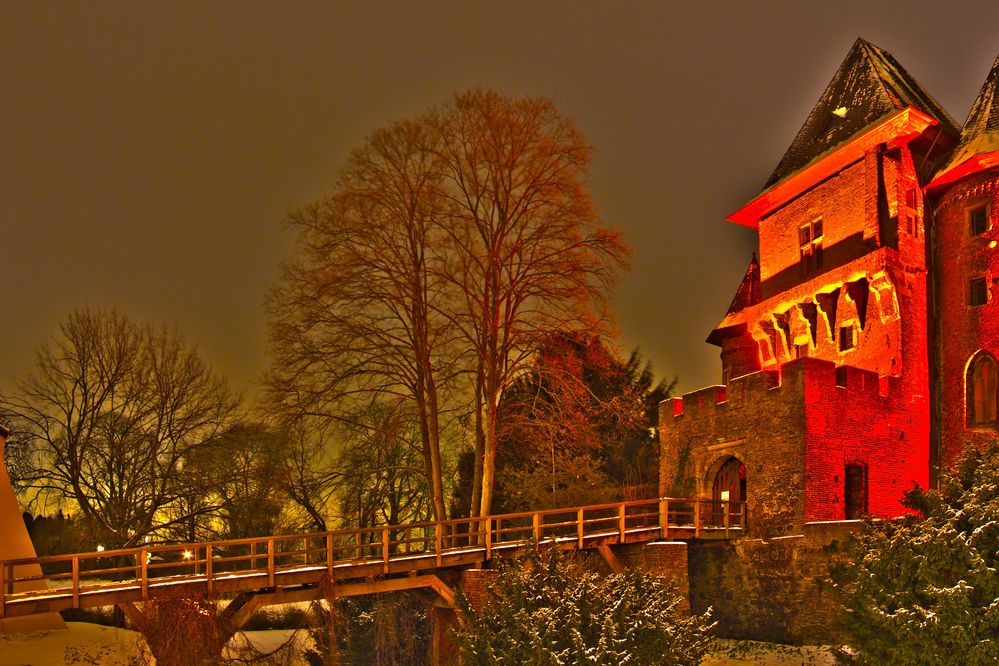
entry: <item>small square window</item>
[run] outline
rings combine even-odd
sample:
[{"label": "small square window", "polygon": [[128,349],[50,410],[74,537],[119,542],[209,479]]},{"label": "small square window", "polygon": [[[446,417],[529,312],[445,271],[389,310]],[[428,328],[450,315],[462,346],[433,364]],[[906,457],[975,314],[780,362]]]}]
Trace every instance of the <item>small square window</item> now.
[{"label": "small square window", "polygon": [[854,348],[856,344],[854,327],[852,326],[844,326],[840,327],[839,336],[839,351],[846,351]]},{"label": "small square window", "polygon": [[809,243],[811,239],[810,234],[810,226],[806,225],[799,229],[799,244],[804,245]]},{"label": "small square window", "polygon": [[985,233],[988,229],[988,225],[987,206],[983,205],[968,211],[969,226],[969,232],[971,236],[977,236]]},{"label": "small square window", "polygon": [[823,222],[822,218],[819,218],[812,223],[812,239],[817,240],[823,236]]},{"label": "small square window", "polygon": [[988,292],[986,278],[977,278],[970,281],[969,302],[970,306],[978,306],[985,305],[988,300]]}]

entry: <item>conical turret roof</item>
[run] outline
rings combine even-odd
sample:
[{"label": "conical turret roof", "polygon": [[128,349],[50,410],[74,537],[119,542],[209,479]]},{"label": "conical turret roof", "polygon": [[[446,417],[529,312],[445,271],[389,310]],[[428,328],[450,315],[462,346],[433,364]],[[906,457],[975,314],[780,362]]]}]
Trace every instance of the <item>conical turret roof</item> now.
[{"label": "conical turret roof", "polygon": [[958,132],[952,118],[888,52],[862,39],[858,38],[816,104],[766,184],[768,188],[794,173],[828,150],[847,141],[877,120],[893,112],[913,106],[941,123],[956,136]]},{"label": "conical turret roof", "polygon": [[[964,175],[968,167],[966,163],[974,157],[999,151],[999,93],[999,57],[998,55],[966,119],[959,142],[948,163],[936,176],[934,185],[944,184]],[[983,167],[995,161],[993,160],[978,166]],[[955,168],[965,163],[965,169]]]}]

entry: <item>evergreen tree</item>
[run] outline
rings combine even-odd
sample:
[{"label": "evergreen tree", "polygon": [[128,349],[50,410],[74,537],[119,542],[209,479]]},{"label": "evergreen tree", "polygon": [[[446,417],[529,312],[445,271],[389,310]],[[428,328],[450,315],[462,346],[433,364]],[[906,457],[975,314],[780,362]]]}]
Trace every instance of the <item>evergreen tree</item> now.
[{"label": "evergreen tree", "polygon": [[497,458],[497,512],[514,511],[653,496],[658,477],[658,440],[655,436],[659,403],[668,397],[674,384],[655,380],[651,367],[635,349],[625,361],[595,335],[577,332],[556,332],[548,335],[536,352],[530,371],[521,376],[503,396],[498,413],[499,454]]},{"label": "evergreen tree", "polygon": [[570,664],[612,665],[625,664],[674,665],[699,664],[707,649],[709,623],[706,616],[683,617],[678,610],[681,598],[665,579],[646,572],[634,571],[603,577],[584,569],[579,562],[568,559],[555,547],[544,554],[534,551],[524,561],[509,563],[502,570],[490,592],[490,598],[481,610],[473,610],[464,598],[459,597],[459,606],[466,619],[456,637],[464,664],[532,664],[540,666]]},{"label": "evergreen tree", "polygon": [[943,478],[940,491],[924,491],[917,488],[907,494],[906,505],[917,513],[890,521],[869,521],[853,546],[851,563],[833,569],[833,578],[844,604],[843,624],[855,654],[843,656],[846,661],[865,664],[999,664],[999,446],[994,445],[985,452],[969,451],[950,475]]}]

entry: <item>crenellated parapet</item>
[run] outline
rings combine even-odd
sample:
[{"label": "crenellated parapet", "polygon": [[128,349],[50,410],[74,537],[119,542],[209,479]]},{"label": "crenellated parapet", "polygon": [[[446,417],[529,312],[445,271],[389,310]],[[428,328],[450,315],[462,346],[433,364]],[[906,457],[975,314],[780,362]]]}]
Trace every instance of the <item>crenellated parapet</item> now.
[{"label": "crenellated parapet", "polygon": [[745,493],[749,505],[750,533],[763,536],[798,530],[808,521],[843,520],[852,509],[847,503],[847,466],[858,467],[866,475],[862,511],[885,516],[902,513],[901,496],[914,482],[926,486],[927,403],[913,398],[903,379],[815,358],[803,358],[783,364],[779,370],[763,371],[732,379],[728,385],[709,387],[665,401],[660,405],[661,491],[666,495],[686,489],[705,499],[718,492],[716,477],[728,460],[737,459],[744,469]]}]

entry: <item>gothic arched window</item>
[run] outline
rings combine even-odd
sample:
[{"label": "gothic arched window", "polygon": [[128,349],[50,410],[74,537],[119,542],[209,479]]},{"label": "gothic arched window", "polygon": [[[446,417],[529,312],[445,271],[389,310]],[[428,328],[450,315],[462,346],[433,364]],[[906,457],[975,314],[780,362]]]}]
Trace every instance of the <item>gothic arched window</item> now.
[{"label": "gothic arched window", "polygon": [[967,418],[967,427],[995,427],[997,422],[997,371],[999,367],[994,357],[987,352],[982,351],[975,355],[969,364],[966,379],[967,398],[966,402]]}]

